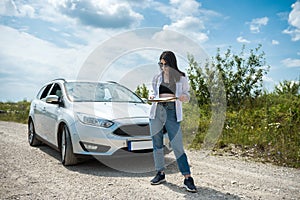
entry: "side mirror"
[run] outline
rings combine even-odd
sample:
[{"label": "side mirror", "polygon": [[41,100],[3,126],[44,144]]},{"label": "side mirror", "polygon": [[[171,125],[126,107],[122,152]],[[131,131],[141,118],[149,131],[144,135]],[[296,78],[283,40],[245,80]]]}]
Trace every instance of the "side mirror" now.
[{"label": "side mirror", "polygon": [[55,104],[59,104],[60,102],[59,97],[55,95],[48,95],[50,96],[46,97],[46,103]]}]

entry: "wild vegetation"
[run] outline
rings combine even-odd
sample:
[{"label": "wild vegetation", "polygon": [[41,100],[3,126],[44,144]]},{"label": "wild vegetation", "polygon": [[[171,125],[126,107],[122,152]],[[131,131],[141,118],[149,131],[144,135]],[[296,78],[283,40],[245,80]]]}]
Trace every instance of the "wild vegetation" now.
[{"label": "wild vegetation", "polygon": [[[258,47],[246,53],[244,46],[240,54],[233,54],[230,48],[223,56],[218,49],[217,56],[203,64],[203,67],[195,61],[192,55],[188,55],[189,63],[188,74],[192,90],[195,91],[195,100],[201,112],[206,114],[201,115],[198,122],[194,122],[194,126],[198,126],[198,130],[194,139],[190,144],[190,148],[200,148],[206,133],[211,122],[212,114],[219,111],[214,111],[214,106],[221,107],[226,103],[226,117],[224,121],[222,133],[216,142],[216,149],[222,149],[228,151],[232,151],[232,147],[240,149],[243,155],[252,157],[282,165],[294,167],[300,167],[300,81],[284,81],[275,87],[274,92],[268,92],[263,90],[263,76],[268,73],[270,66],[266,65],[265,54],[261,49],[261,44]],[[190,110],[187,114],[195,109],[188,108],[192,105],[186,105],[185,109]],[[190,126],[190,122],[188,123],[182,122],[185,128]],[[226,98],[226,102],[221,98]],[[185,117],[189,118],[190,114]]]},{"label": "wild vegetation", "polygon": [[22,123],[27,123],[28,113],[29,115],[30,104],[31,103],[26,100],[22,100],[24,101],[16,102],[0,102],[0,120],[5,121],[12,121]]},{"label": "wild vegetation", "polygon": [[[280,165],[300,168],[300,96],[287,94],[279,95],[275,93],[265,94],[243,104],[243,108],[238,110],[235,108],[227,107],[225,120],[222,132],[217,141],[214,150],[235,153],[240,150],[240,156],[248,156],[260,161],[271,162]],[[208,105],[199,106],[190,104],[184,104],[184,112],[185,116],[182,125],[185,136],[190,137],[187,143],[188,147],[194,149],[201,149],[206,135],[212,120],[212,112]]]}]

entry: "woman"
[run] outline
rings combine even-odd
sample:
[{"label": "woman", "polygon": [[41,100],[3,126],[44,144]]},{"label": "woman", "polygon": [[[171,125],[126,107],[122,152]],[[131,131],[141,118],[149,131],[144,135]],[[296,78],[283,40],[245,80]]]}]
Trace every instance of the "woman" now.
[{"label": "woman", "polygon": [[152,81],[153,93],[149,98],[150,100],[156,98],[163,98],[174,99],[166,102],[153,103],[150,112],[150,128],[153,144],[153,151],[155,166],[157,173],[155,177],[151,181],[152,186],[165,182],[165,166],[163,147],[164,149],[163,140],[163,129],[165,128],[168,134],[171,145],[175,155],[178,167],[184,178],[184,185],[189,192],[196,192],[196,188],[191,174],[187,158],[183,148],[182,137],[182,133],[180,123],[182,120],[182,102],[188,102],[190,98],[189,93],[189,85],[184,73],[179,70],[177,66],[177,61],[174,53],[170,51],[166,51],[161,54],[159,65],[161,68],[161,73],[155,76]]}]

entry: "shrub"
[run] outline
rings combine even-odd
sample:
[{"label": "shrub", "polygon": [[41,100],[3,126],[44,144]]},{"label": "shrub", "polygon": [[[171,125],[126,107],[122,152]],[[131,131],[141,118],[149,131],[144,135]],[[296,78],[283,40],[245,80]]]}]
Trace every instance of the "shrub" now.
[{"label": "shrub", "polygon": [[20,123],[27,123],[27,120],[29,112],[30,106],[30,102],[29,102],[25,100],[24,101],[16,102],[0,102],[0,109],[1,111],[0,116],[0,120],[5,121],[12,121]]}]

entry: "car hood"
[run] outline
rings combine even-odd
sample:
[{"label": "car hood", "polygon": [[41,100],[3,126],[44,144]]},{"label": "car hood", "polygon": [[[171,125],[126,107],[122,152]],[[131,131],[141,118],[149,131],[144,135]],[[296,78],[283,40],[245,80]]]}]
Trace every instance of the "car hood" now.
[{"label": "car hood", "polygon": [[150,105],[141,103],[129,103],[109,102],[75,102],[73,105],[74,112],[77,112],[95,116],[105,119],[112,120],[131,118],[147,118],[149,117],[150,109]]}]

